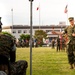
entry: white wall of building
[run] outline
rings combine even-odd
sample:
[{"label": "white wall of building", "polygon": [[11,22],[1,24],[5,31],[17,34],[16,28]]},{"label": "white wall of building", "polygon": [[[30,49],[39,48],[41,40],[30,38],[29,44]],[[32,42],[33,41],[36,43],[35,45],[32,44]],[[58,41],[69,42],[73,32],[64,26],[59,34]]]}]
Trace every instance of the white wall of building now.
[{"label": "white wall of building", "polygon": [[[15,29],[13,28],[13,29],[10,29],[10,27],[8,29],[4,29],[2,31],[6,31],[12,34],[13,36],[15,36],[16,39],[18,39],[20,37],[21,34],[30,34],[30,28],[28,28],[26,29],[26,28],[24,29],[24,28],[16,29],[16,28]],[[40,28],[41,30],[48,31],[51,33],[51,32],[53,29],[52,28],[49,29],[49,28],[42,28],[42,29]],[[36,30],[40,30],[38,28],[34,28],[32,30],[33,33],[31,34],[34,35]],[[58,28],[54,28],[55,31],[61,31],[61,28],[58,27]],[[47,33],[49,33],[47,32]],[[49,35],[49,34],[48,35]]]}]

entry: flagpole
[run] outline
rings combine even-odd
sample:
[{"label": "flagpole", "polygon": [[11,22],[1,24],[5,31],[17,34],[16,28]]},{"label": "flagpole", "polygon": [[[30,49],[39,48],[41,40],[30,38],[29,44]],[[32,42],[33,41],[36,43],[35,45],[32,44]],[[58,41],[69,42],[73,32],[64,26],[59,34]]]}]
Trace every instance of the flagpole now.
[{"label": "flagpole", "polygon": [[[67,26],[68,24],[68,8],[67,9]],[[68,3],[67,6],[68,7]]]},{"label": "flagpole", "polygon": [[67,26],[68,24],[68,11],[67,13]]},{"label": "flagpole", "polygon": [[39,31],[40,29],[40,19],[41,21],[40,16],[40,2],[39,5]]},{"label": "flagpole", "polygon": [[12,34],[13,32],[13,8],[11,9],[12,19]]},{"label": "flagpole", "polygon": [[68,3],[65,8],[64,13],[66,13],[67,17],[67,24],[65,25],[68,25],[68,8],[67,10],[68,6]]}]

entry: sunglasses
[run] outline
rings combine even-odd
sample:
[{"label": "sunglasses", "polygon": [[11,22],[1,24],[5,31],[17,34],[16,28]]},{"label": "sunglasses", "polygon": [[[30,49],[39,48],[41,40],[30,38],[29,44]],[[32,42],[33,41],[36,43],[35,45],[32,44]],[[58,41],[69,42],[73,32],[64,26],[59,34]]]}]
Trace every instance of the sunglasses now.
[{"label": "sunglasses", "polygon": [[69,22],[73,21],[74,20],[69,20]]}]

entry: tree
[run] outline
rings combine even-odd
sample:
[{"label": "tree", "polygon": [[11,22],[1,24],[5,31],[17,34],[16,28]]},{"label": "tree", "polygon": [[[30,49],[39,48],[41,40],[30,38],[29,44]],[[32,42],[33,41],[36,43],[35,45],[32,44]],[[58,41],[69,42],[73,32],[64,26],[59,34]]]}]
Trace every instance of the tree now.
[{"label": "tree", "polygon": [[26,34],[21,34],[20,37],[20,39],[26,40],[25,39],[29,40],[30,39],[30,35],[28,34],[24,35]]},{"label": "tree", "polygon": [[41,30],[36,30],[35,33],[34,37],[38,39],[39,38],[46,38],[47,35],[45,31]]},{"label": "tree", "polygon": [[47,34],[45,31],[41,30],[36,30],[35,33],[34,37],[37,39],[39,44],[42,44],[43,42],[43,38],[46,38]]},{"label": "tree", "polygon": [[30,39],[30,35],[28,34],[25,35],[26,39],[30,40],[28,39]]},{"label": "tree", "polygon": [[29,42],[30,36],[29,34],[24,35],[26,34],[21,34],[19,40],[20,43],[22,47],[26,46],[27,48],[29,46]]},{"label": "tree", "polygon": [[10,36],[15,38],[13,35],[8,32],[2,32],[2,33]]},{"label": "tree", "polygon": [[25,34],[21,34],[20,37],[20,39],[24,39],[22,40],[26,39]]}]

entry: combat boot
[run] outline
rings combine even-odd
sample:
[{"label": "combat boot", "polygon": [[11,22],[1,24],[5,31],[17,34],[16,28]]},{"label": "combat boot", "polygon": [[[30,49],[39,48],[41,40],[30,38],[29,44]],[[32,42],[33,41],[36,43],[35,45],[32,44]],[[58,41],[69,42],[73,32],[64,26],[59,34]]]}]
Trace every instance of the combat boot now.
[{"label": "combat boot", "polygon": [[75,61],[74,63],[74,70],[75,68]]},{"label": "combat boot", "polygon": [[70,64],[70,69],[73,69],[73,64]]}]

